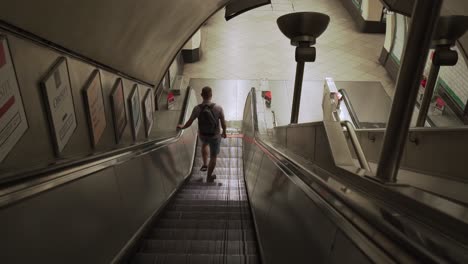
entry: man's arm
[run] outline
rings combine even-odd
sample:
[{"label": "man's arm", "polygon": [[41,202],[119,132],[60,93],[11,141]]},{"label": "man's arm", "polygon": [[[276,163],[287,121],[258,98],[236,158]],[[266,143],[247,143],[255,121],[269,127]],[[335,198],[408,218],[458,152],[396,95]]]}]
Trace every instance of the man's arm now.
[{"label": "man's arm", "polygon": [[179,129],[185,129],[191,126],[193,122],[196,119],[192,117],[190,117],[190,119],[183,125],[180,124],[176,127]]},{"label": "man's arm", "polygon": [[192,111],[192,113],[188,121],[183,125],[179,124],[177,125],[177,129],[185,129],[191,126],[194,121],[197,117],[198,116],[197,107],[195,107]]},{"label": "man's arm", "polygon": [[221,124],[222,129],[223,129],[222,133],[222,137],[225,138],[226,138],[227,134],[226,136],[226,123],[223,109],[221,112],[220,118]]}]

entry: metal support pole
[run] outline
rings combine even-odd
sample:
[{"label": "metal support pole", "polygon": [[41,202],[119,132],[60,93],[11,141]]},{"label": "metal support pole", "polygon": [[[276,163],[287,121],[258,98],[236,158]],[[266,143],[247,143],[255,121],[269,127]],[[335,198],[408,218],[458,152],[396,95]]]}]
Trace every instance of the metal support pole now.
[{"label": "metal support pole", "polygon": [[404,149],[415,104],[422,74],[432,38],[441,9],[442,0],[417,0],[413,8],[411,24],[396,87],[395,95],[393,100],[392,107],[386,131],[377,172],[377,177],[383,181],[388,182],[396,182],[396,178]]},{"label": "metal support pole", "polygon": [[416,124],[417,127],[424,127],[428,112],[429,108],[431,102],[438,77],[440,68],[440,66],[435,64],[436,63],[432,63],[426,86],[424,90],[424,94],[420,107],[418,117]]},{"label": "metal support pole", "polygon": [[298,123],[298,119],[300,106],[300,102],[302,89],[303,77],[305,62],[303,61],[298,61],[297,64],[295,82],[294,88],[293,99],[291,115],[291,124],[296,124]]}]

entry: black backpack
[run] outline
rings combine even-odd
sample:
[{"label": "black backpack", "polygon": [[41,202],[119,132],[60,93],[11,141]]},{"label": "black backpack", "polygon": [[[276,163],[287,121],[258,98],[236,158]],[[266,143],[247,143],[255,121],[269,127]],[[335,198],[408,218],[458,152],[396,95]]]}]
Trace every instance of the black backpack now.
[{"label": "black backpack", "polygon": [[200,133],[205,136],[211,136],[215,135],[218,131],[218,128],[219,124],[212,110],[215,105],[216,104],[201,104],[198,106],[202,109],[201,110],[198,117],[198,124]]}]

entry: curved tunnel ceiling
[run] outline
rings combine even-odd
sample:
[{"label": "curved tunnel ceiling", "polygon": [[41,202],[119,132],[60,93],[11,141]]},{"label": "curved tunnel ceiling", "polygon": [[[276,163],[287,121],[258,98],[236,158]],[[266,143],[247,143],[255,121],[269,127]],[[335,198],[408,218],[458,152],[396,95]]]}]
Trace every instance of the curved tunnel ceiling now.
[{"label": "curved tunnel ceiling", "polygon": [[3,1],[0,5],[0,19],[6,22],[77,53],[136,78],[151,84],[158,83],[177,53],[183,45],[208,17],[227,4],[230,0],[141,0],[136,1],[128,0],[15,0],[13,1]]}]

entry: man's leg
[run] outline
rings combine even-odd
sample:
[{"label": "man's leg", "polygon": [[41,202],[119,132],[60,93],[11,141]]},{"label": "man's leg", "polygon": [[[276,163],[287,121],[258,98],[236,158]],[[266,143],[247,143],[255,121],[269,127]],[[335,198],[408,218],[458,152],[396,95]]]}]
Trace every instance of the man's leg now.
[{"label": "man's leg", "polygon": [[216,166],[217,159],[217,155],[211,155],[210,157],[210,161],[208,167],[208,175],[207,173],[208,178],[212,178],[213,172]]},{"label": "man's leg", "polygon": [[216,166],[217,160],[217,155],[218,155],[220,151],[220,147],[221,139],[215,138],[210,142],[210,160],[208,168],[207,180],[211,181],[215,179],[216,177],[217,176],[213,174],[213,172]]},{"label": "man's leg", "polygon": [[208,153],[209,145],[206,143],[202,143],[202,149],[201,147],[202,155],[203,166],[207,166],[208,160]]}]

